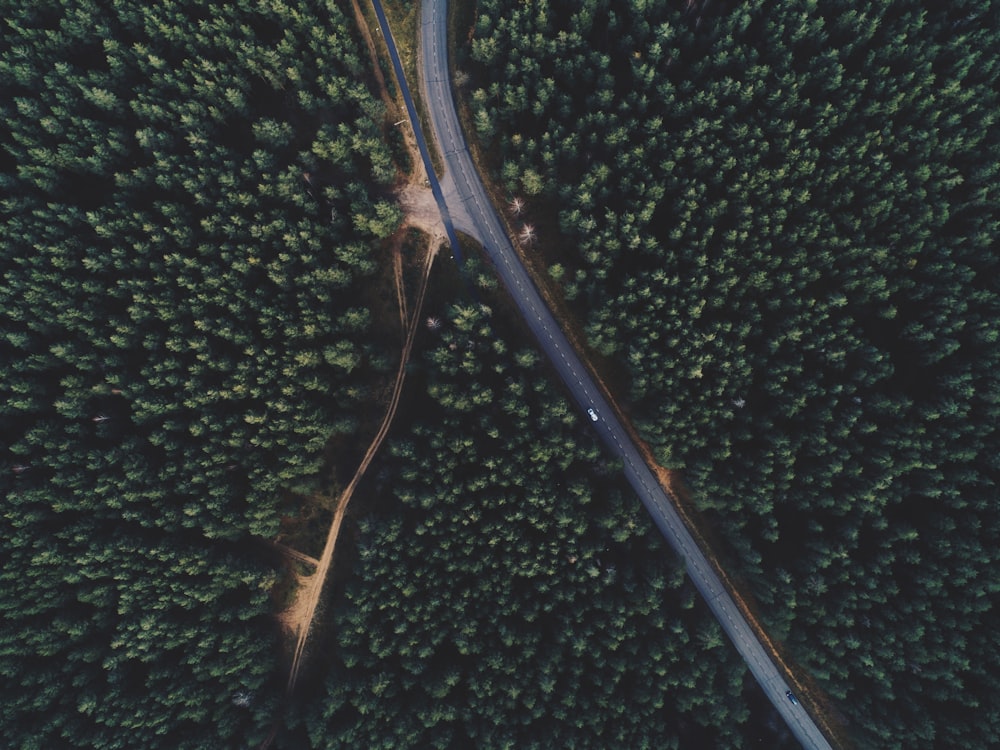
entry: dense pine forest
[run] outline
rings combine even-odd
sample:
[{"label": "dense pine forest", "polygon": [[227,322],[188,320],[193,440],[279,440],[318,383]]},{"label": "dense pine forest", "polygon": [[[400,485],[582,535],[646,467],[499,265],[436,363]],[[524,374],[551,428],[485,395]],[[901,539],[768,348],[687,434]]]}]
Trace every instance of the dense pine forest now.
[{"label": "dense pine forest", "polygon": [[[636,501],[498,298],[479,289],[497,313],[465,299],[459,282],[432,293],[438,323],[422,332],[399,416],[352,509],[299,690],[285,698],[286,650],[274,617],[290,581],[273,544],[290,497],[310,493],[334,446],[357,442],[397,353],[377,335],[377,245],[399,225],[382,102],[368,88],[370,66],[347,3],[177,0],[0,0],[0,504],[0,699],[0,745],[13,748],[252,748],[278,728],[272,748],[660,748],[789,746],[744,668]],[[665,465],[682,469],[699,507],[777,638],[832,699],[861,748],[991,747],[1000,744],[998,443],[1000,302],[997,277],[1000,10],[988,2],[917,3],[685,0],[479,0],[472,34],[460,41],[477,135],[497,156],[497,177],[537,226],[535,245],[596,353],[623,368],[628,410]]]},{"label": "dense pine forest", "polygon": [[381,104],[360,81],[369,60],[358,53],[354,24],[331,3],[3,1],[0,40],[0,222],[0,369],[0,496],[2,500],[0,743],[6,748],[248,748],[266,737],[283,679],[270,591],[279,573],[263,542],[277,535],[279,488],[309,484],[330,435],[353,433],[370,374],[386,365],[367,334],[371,318],[357,291],[374,272],[370,242],[395,228],[399,212],[379,195],[395,171],[381,136]]},{"label": "dense pine forest", "polygon": [[597,352],[626,369],[630,413],[665,465],[682,469],[708,524],[717,529],[771,629],[841,709],[859,746],[877,748],[995,747],[1000,744],[999,489],[1000,307],[997,247],[1000,146],[1000,7],[990,2],[740,2],[481,0],[461,64],[471,74],[476,134],[497,155],[495,169],[511,197],[523,200],[540,237],[536,245]]},{"label": "dense pine forest", "polygon": [[0,738],[10,748],[256,748],[277,728],[273,748],[380,747],[739,747],[761,739],[774,748],[789,740],[758,700],[741,664],[619,478],[555,388],[539,356],[483,308],[455,305],[427,337],[395,435],[365,488],[317,628],[304,682],[291,698],[283,696],[288,657],[275,618],[290,581],[273,546],[291,489],[308,493],[331,446],[356,440],[392,354],[373,334],[374,241],[392,231],[400,218],[385,189],[395,172],[382,138],[382,107],[361,82],[368,74],[351,22],[332,5],[319,10],[305,4],[107,3],[65,0],[51,3],[5,3],[0,66],[2,217],[0,440],[3,535]]},{"label": "dense pine forest", "polygon": [[769,747],[782,747],[774,732],[752,724],[743,689],[753,695],[756,685],[623,480],[620,469],[602,456],[575,409],[557,392],[539,354],[515,342],[526,335],[500,332],[488,311],[474,306],[453,307],[424,353],[410,414],[366,492],[379,499],[359,522],[355,571],[336,607],[327,659],[316,680],[321,697],[306,710],[287,748],[633,748],[742,747],[748,738],[765,737]]}]

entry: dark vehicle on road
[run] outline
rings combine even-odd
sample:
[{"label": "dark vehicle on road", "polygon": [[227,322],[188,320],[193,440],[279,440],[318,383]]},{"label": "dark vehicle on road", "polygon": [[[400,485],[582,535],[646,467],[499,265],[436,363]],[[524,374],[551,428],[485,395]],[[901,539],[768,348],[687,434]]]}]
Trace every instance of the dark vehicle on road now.
[{"label": "dark vehicle on road", "polygon": [[789,690],[784,694],[793,705],[798,705],[798,701],[792,692]]}]

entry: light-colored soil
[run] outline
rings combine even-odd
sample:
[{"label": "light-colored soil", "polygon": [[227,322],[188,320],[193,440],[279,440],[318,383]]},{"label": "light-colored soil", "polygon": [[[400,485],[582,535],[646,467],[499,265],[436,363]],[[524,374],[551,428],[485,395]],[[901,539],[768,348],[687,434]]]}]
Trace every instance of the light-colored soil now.
[{"label": "light-colored soil", "polygon": [[409,319],[405,290],[403,261],[401,249],[402,243],[402,232],[399,232],[400,237],[394,244],[392,251],[392,256],[394,285],[396,290],[398,311],[400,316],[400,331],[405,331],[407,327],[407,322]]},{"label": "light-colored soil", "polygon": [[277,615],[278,623],[285,634],[293,637],[297,634],[299,626],[306,616],[305,607],[308,601],[308,597],[305,593],[315,575],[306,575],[293,568],[290,573],[294,579],[292,584],[295,594],[290,606]]},{"label": "light-colored soil", "polygon": [[397,197],[405,215],[404,226],[413,226],[427,233],[432,238],[445,237],[444,228],[438,208],[428,185],[427,176],[411,124],[400,101],[390,97],[378,60],[378,55],[374,39],[358,0],[350,0],[358,28],[364,39],[371,59],[373,72],[379,88],[379,94],[386,106],[387,117],[393,118],[394,126],[400,130],[413,167],[411,173],[403,177],[401,185],[397,190]]},{"label": "light-colored soil", "polygon": [[282,553],[293,559],[311,566],[314,567],[318,566],[319,561],[314,558],[289,547],[279,542],[274,542],[273,545]]},{"label": "light-colored soil", "polygon": [[430,236],[433,241],[443,241],[447,237],[439,209],[430,188],[419,184],[411,180],[397,191],[399,203],[405,214],[404,225],[409,225],[420,229]]}]

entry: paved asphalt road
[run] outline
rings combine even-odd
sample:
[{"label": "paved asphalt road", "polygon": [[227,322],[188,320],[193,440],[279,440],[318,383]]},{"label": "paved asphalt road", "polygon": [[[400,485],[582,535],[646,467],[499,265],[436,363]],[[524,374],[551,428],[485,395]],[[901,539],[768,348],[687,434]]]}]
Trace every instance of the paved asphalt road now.
[{"label": "paved asphalt road", "polygon": [[[770,700],[804,748],[833,749],[801,705],[793,705],[786,697],[787,684],[692,537],[615,414],[566,339],[519,260],[500,221],[487,196],[473,164],[459,124],[449,83],[446,34],[447,0],[421,0],[420,72],[425,99],[437,143],[449,174],[449,201],[459,201],[451,211],[442,211],[452,235],[450,215],[471,219],[472,226],[462,228],[480,240],[526,321],[582,411],[592,409],[596,419],[592,425],[610,451],[622,459],[626,476],[665,538],[685,562],[687,572]],[[392,41],[378,0],[372,0],[387,40]],[[403,79],[393,45],[389,45],[398,78]],[[436,196],[444,196],[435,179],[431,178]],[[420,141],[419,124],[408,105]]]}]

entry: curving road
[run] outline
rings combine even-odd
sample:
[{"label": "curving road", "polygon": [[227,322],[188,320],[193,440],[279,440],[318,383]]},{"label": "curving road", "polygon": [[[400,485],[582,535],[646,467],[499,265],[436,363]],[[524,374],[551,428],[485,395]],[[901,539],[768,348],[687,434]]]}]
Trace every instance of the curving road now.
[{"label": "curving road", "polygon": [[[451,216],[482,244],[533,333],[582,411],[592,410],[592,425],[610,451],[622,460],[626,476],[667,541],[683,559],[689,575],[754,676],[792,732],[805,748],[828,750],[833,749],[801,704],[793,705],[786,697],[786,682],[693,538],[614,412],[569,343],[523,267],[489,199],[475,169],[460,127],[451,92],[447,54],[447,0],[422,0],[421,5],[420,76],[431,123],[448,172],[443,192],[425,158],[436,199],[445,204],[442,214],[452,235]],[[409,99],[391,36],[378,0],[373,1],[405,98]],[[408,103],[412,124],[422,144],[419,122]]]}]

